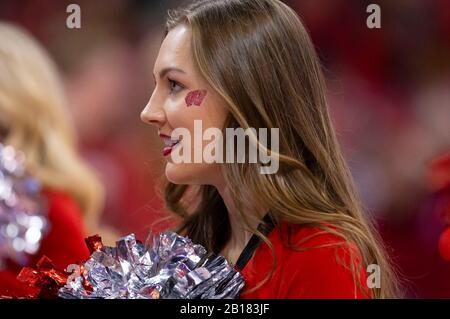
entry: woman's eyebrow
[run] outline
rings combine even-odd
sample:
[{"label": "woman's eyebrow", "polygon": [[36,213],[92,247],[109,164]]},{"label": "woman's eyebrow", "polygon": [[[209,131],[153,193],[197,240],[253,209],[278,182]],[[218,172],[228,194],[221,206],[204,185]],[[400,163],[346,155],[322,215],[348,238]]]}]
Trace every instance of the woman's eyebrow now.
[{"label": "woman's eyebrow", "polygon": [[[162,79],[167,73],[171,71],[176,71],[184,74],[187,73],[183,70],[176,67],[165,67],[167,68],[163,68],[159,73],[159,78]],[[155,77],[154,73],[153,76]]]}]

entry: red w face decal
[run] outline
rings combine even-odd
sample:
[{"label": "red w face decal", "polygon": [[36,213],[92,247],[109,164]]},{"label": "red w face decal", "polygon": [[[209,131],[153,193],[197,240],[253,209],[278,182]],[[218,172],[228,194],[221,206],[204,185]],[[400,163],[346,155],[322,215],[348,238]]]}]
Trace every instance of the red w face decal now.
[{"label": "red w face decal", "polygon": [[200,106],[203,100],[206,95],[207,91],[205,90],[196,90],[190,92],[186,95],[185,100],[187,107],[189,107],[193,105]]}]

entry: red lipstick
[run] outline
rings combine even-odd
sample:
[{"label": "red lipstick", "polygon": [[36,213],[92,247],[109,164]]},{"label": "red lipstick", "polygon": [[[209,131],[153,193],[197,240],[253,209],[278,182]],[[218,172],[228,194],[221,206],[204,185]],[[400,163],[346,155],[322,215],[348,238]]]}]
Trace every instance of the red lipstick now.
[{"label": "red lipstick", "polygon": [[178,144],[180,140],[173,140],[172,141],[171,136],[164,134],[160,133],[159,135],[163,140],[165,145],[163,149],[163,156],[165,157],[169,155],[172,151],[174,147]]}]

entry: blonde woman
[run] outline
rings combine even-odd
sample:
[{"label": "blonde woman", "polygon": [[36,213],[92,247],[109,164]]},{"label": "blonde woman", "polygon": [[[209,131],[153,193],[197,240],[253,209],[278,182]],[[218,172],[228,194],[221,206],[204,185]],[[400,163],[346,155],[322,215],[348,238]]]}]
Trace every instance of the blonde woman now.
[{"label": "blonde woman", "polygon": [[[170,12],[164,39],[154,66],[155,89],[141,116],[144,122],[156,126],[165,146],[162,153],[167,159],[165,171],[168,182],[165,192],[166,206],[183,219],[177,231],[216,253],[221,253],[242,272],[246,285],[241,296],[245,298],[387,298],[399,296],[395,276],[377,233],[363,211],[339,146],[328,111],[323,76],[317,56],[308,34],[296,13],[279,0],[207,0],[195,2],[188,7]],[[279,149],[272,148],[270,154],[279,161],[279,168],[275,173],[261,174],[262,162],[239,162],[234,153],[233,161],[179,161],[180,157],[211,146],[213,138],[194,141],[199,122],[203,134],[207,129],[254,128],[279,129]],[[263,150],[266,144],[250,133],[250,140]]]},{"label": "blonde woman", "polygon": [[[67,265],[81,260],[89,256],[84,243],[85,236],[97,232],[98,217],[103,204],[103,191],[100,183],[90,169],[77,154],[75,136],[65,105],[63,90],[55,66],[43,48],[22,29],[6,23],[0,23],[0,143],[11,145],[25,154],[28,167],[41,182],[47,202],[51,231],[43,240],[39,251],[36,255],[36,259],[44,255],[50,258],[59,269],[64,269]],[[14,295],[18,296],[28,293],[30,289],[16,281],[15,277],[20,269],[18,265],[11,265],[10,269],[0,272],[0,295]]]}]

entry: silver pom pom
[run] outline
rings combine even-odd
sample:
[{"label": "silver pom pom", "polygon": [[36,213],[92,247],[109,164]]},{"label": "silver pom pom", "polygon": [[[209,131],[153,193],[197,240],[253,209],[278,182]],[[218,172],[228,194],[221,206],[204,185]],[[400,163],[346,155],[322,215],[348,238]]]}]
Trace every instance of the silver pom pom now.
[{"label": "silver pom pom", "polygon": [[27,264],[29,257],[37,252],[40,246],[41,241],[49,226],[46,214],[40,194],[41,188],[40,183],[26,172],[25,163],[25,157],[21,152],[17,152],[13,147],[0,144],[0,269],[4,268],[7,262],[11,261],[23,266]]},{"label": "silver pom pom", "polygon": [[244,281],[241,275],[228,263],[224,257],[208,254],[203,246],[194,244],[189,238],[180,236],[172,232],[163,232],[154,238],[150,247],[137,242],[133,234],[123,237],[116,243],[116,247],[109,247],[97,245],[98,248],[83,265],[83,271],[76,276],[71,278],[59,291],[59,296],[63,298],[76,298],[85,299],[89,298],[152,299],[203,299],[236,298],[244,285]]}]

